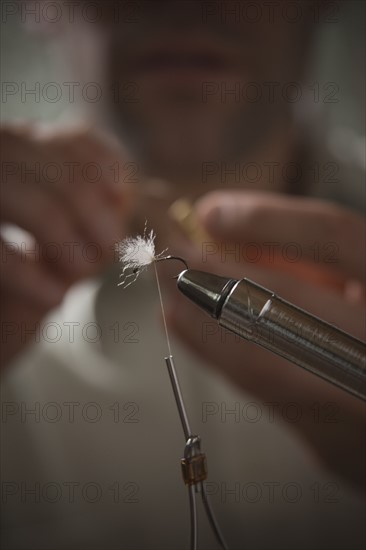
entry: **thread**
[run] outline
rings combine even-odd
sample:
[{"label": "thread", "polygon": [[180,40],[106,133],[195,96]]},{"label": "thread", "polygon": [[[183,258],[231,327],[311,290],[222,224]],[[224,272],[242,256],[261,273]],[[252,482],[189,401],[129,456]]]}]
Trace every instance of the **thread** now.
[{"label": "thread", "polygon": [[171,356],[172,354],[169,335],[166,320],[164,307],[163,303],[161,290],[158,273],[156,263],[154,260],[154,266],[157,284],[160,302],[163,319],[164,326],[167,344],[169,355]]}]

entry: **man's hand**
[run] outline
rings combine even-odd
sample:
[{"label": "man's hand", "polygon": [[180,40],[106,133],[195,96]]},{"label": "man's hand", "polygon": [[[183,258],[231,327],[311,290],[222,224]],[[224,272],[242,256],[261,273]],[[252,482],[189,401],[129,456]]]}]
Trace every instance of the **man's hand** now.
[{"label": "man's hand", "polygon": [[[32,330],[49,309],[59,304],[69,286],[80,278],[93,276],[114,257],[114,243],[124,236],[124,228],[130,205],[131,190],[127,180],[126,159],[121,148],[110,140],[85,129],[59,131],[36,125],[23,126],[8,126],[1,129],[1,194],[2,198],[1,221],[3,234],[1,267],[2,323],[3,362],[8,361],[27,340],[28,330]],[[3,224],[15,225],[29,233],[32,238],[14,242]]]}]

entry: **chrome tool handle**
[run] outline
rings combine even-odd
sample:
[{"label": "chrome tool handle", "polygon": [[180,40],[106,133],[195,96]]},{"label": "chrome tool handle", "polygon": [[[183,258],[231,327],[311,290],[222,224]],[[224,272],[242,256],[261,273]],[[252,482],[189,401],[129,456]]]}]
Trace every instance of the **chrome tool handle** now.
[{"label": "chrome tool handle", "polygon": [[366,363],[365,344],[348,334],[278,297],[270,291],[247,279],[243,279],[236,284],[228,294],[218,317],[220,325],[244,338],[260,345],[353,394],[359,398],[366,400]]}]

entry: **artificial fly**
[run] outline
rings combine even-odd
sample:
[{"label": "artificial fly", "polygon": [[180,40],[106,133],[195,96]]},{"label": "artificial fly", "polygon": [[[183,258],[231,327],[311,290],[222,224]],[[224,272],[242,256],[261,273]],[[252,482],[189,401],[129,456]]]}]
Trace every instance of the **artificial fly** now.
[{"label": "artificial fly", "polygon": [[[134,283],[142,272],[146,270],[148,265],[159,259],[168,250],[166,249],[156,255],[155,246],[155,241],[156,235],[152,229],[147,235],[147,220],[144,227],[144,232],[142,236],[138,235],[137,237],[127,237],[115,246],[119,257],[119,260],[123,266],[122,272],[120,276],[122,280],[118,285],[127,288],[130,284]],[[129,281],[129,279],[134,276],[133,280]],[[131,273],[127,272],[131,270],[133,271]]]},{"label": "artificial fly", "polygon": [[[168,249],[167,248],[158,254],[156,254],[155,247],[155,241],[156,235],[152,229],[147,235],[147,220],[144,227],[144,232],[142,236],[132,237],[127,237],[122,241],[116,245],[116,249],[119,259],[123,266],[122,272],[120,276],[123,280],[117,285],[126,288],[131,284],[134,283],[142,272],[146,270],[149,265],[155,262],[174,259],[182,262],[188,270],[188,265],[184,259],[177,256],[163,256]],[[135,277],[130,281],[128,280],[132,277]],[[158,286],[159,282],[157,277]]]}]

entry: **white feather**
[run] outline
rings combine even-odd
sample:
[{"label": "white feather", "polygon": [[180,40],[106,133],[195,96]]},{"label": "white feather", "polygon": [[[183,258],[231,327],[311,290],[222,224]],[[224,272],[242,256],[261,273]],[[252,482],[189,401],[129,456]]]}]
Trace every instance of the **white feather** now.
[{"label": "white feather", "polygon": [[[164,253],[168,250],[166,249],[157,256],[155,252],[155,239],[156,235],[152,229],[148,235],[146,235],[147,223],[146,221],[143,236],[138,235],[137,237],[128,237],[116,245],[116,249],[118,253],[119,259],[123,266],[122,272],[120,276],[122,279],[118,286],[123,286],[125,288],[134,282],[143,271],[152,263]],[[131,276],[135,275],[135,278],[127,284],[125,284]],[[133,272],[126,274],[126,270],[133,270]]]}]

